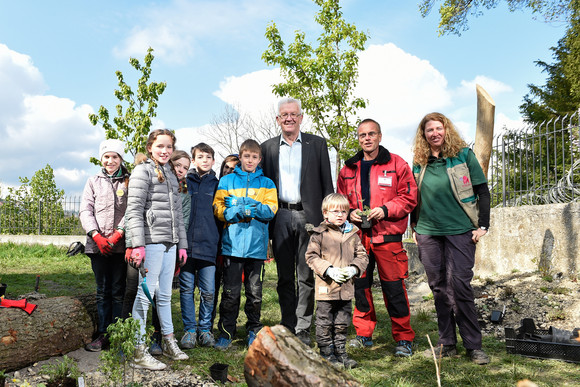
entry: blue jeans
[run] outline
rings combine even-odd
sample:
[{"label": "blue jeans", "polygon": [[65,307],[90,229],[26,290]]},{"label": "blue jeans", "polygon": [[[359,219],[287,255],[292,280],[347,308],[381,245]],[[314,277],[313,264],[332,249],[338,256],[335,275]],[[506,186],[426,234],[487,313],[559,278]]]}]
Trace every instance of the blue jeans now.
[{"label": "blue jeans", "polygon": [[[171,311],[171,306],[172,284],[176,260],[176,249],[175,245],[169,248],[162,244],[151,244],[145,246],[146,253],[144,262],[144,266],[147,271],[146,278],[148,287],[152,297],[155,292],[155,301],[161,325],[161,334],[166,335],[173,334],[173,327]],[[134,304],[132,314],[134,319],[140,322],[140,330],[141,338],[145,336],[146,320],[150,302],[145,294],[141,285],[143,280],[140,273],[139,278],[139,286]]]},{"label": "blue jeans", "polygon": [[[214,308],[215,277],[216,267],[214,263],[208,261],[191,258],[192,262],[192,266],[188,263],[187,267],[182,268],[179,276],[180,286],[180,295],[181,313],[185,331],[210,331],[212,327],[211,319]],[[199,326],[196,322],[194,291],[196,284],[196,272],[197,274],[197,284],[200,294],[199,319]]]},{"label": "blue jeans", "polygon": [[126,265],[123,254],[115,254],[107,256],[98,254],[88,254],[91,260],[91,264],[94,274],[96,282],[96,301],[98,316],[97,329],[99,334],[104,334],[111,323],[114,323],[116,318],[122,318],[123,301],[125,289]]}]

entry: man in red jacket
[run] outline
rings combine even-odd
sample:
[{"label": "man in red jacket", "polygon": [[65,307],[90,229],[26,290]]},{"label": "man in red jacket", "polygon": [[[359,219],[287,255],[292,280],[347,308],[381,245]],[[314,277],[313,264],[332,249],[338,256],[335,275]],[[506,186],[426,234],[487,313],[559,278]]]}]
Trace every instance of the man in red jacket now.
[{"label": "man in red jacket", "polygon": [[[396,343],[395,356],[406,357],[412,355],[412,343],[415,335],[410,323],[410,309],[404,279],[408,277],[408,258],[402,244],[402,237],[408,226],[408,216],[417,204],[417,187],[408,164],[399,156],[391,153],[380,145],[382,137],[380,125],[372,119],[365,119],[358,125],[358,139],[362,150],[347,161],[339,174],[336,191],[348,197],[350,205],[350,220],[361,228],[361,239],[369,256],[369,264],[365,273],[355,281],[355,309],[352,320],[358,335],[350,344],[354,346],[366,347],[372,346],[372,334],[377,323],[371,289],[375,265],[377,266],[385,304],[391,320],[393,337]],[[367,219],[370,223],[366,229],[362,217],[362,210],[367,210]]]}]

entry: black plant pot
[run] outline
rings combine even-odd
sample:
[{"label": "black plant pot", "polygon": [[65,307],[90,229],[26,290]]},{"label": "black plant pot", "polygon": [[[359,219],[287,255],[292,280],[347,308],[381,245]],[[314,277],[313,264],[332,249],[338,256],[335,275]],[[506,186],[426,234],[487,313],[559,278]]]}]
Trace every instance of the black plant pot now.
[{"label": "black plant pot", "polygon": [[368,220],[367,215],[361,215],[361,229],[369,229],[372,227],[372,223]]}]

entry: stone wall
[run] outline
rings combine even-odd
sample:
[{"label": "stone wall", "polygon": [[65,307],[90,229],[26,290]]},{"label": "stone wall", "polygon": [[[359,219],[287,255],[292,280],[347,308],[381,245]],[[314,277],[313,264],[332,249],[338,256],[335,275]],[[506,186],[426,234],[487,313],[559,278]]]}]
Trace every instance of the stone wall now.
[{"label": "stone wall", "polygon": [[[517,270],[521,272],[542,271],[553,273],[562,273],[568,277],[577,277],[580,269],[580,203],[576,203],[497,208],[491,210],[490,232],[482,238],[478,244],[476,252],[475,275],[488,277],[497,274],[507,274]],[[411,275],[415,274],[422,275],[424,271],[418,259],[416,246],[411,243],[406,245],[409,255],[409,266]]]}]

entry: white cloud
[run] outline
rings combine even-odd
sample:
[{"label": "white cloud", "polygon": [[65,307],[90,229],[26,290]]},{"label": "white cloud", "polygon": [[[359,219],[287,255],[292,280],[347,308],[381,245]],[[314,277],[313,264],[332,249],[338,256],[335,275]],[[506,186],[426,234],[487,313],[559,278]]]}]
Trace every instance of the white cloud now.
[{"label": "white cloud", "polygon": [[241,112],[252,115],[257,115],[266,114],[276,107],[277,102],[279,98],[272,93],[272,85],[283,81],[278,68],[270,70],[262,70],[254,72],[238,77],[227,77],[224,81],[220,83],[220,89],[213,94],[223,101],[237,108]]},{"label": "white cloud", "polygon": [[469,81],[463,80],[460,86],[456,91],[458,95],[463,96],[467,95],[470,96],[475,95],[476,85],[480,85],[490,96],[496,96],[503,93],[508,93],[513,91],[512,87],[500,81],[481,75],[477,75],[473,80]]},{"label": "white cloud", "polygon": [[359,65],[359,82],[356,88],[355,95],[365,97],[369,102],[366,109],[360,112],[361,117],[369,117],[378,121],[384,129],[383,134],[409,137],[409,129],[414,129],[424,114],[448,107],[452,104],[451,95],[448,89],[446,78],[427,61],[407,53],[392,43],[381,45],[372,45],[360,54]]},{"label": "white cloud", "polygon": [[30,57],[11,50],[4,45],[0,45],[0,111],[0,136],[4,145],[0,161],[0,174],[5,185],[19,185],[18,177],[31,177],[37,171],[45,167],[48,162],[54,170],[63,170],[56,179],[57,186],[66,190],[77,187],[75,174],[67,177],[64,171],[75,170],[81,171],[90,167],[87,154],[97,154],[98,144],[104,137],[102,129],[92,126],[88,120],[88,114],[94,110],[88,105],[77,106],[72,100],[51,95],[44,95],[46,88],[39,69],[35,67]]}]

